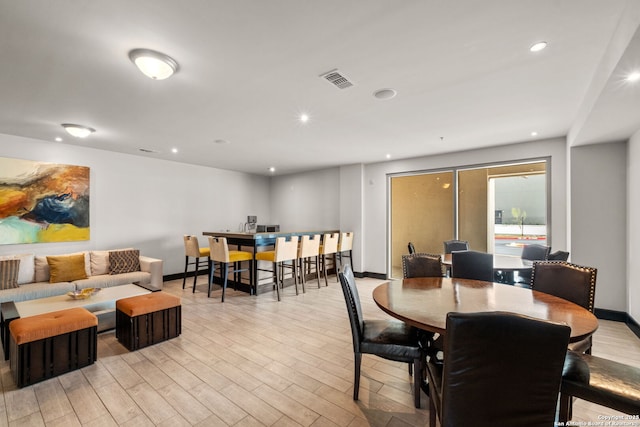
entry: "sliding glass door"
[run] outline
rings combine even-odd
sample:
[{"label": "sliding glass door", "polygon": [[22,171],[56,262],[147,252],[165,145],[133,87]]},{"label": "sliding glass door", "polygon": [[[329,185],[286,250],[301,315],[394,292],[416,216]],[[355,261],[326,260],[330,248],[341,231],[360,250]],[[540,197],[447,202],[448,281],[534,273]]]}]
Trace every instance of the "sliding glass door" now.
[{"label": "sliding glass door", "polygon": [[402,278],[401,256],[408,253],[407,244],[412,241],[417,252],[437,254],[443,253],[443,241],[451,239],[467,240],[471,249],[486,252],[507,254],[519,256],[524,245],[528,243],[548,244],[549,239],[547,234],[548,197],[547,158],[537,161],[458,168],[446,171],[426,171],[409,175],[390,175],[389,195],[390,199],[390,234],[389,261],[390,277]]}]

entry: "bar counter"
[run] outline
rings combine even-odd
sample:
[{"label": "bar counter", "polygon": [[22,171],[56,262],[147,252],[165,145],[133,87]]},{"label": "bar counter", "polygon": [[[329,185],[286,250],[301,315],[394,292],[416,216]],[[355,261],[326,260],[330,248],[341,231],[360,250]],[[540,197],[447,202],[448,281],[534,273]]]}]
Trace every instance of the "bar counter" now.
[{"label": "bar counter", "polygon": [[[238,250],[247,250],[252,251],[254,256],[253,267],[253,274],[250,278],[250,285],[247,287],[246,283],[236,283],[237,289],[248,292],[253,295],[259,294],[259,277],[257,273],[257,263],[255,260],[255,254],[261,250],[268,250],[275,245],[277,237],[285,237],[321,234],[339,233],[341,231],[335,230],[307,231],[273,232],[264,232],[256,233],[242,232],[208,231],[203,232],[203,236],[225,237],[231,250],[233,250],[232,246],[236,246]],[[271,283],[268,283],[268,289],[271,290]]]}]

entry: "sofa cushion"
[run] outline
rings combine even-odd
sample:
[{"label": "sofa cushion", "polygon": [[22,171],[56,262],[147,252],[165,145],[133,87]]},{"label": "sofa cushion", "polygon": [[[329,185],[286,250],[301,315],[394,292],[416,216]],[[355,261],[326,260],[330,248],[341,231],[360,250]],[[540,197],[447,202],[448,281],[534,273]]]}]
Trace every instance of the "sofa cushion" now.
[{"label": "sofa cushion", "polygon": [[110,266],[109,273],[112,275],[140,271],[139,250],[130,250],[109,251],[109,258]]},{"label": "sofa cushion", "polygon": [[109,274],[109,266],[110,268],[109,259],[109,251],[91,251],[90,254],[91,276]]},{"label": "sofa cushion", "polygon": [[87,278],[85,267],[85,254],[77,254],[75,255],[51,256],[47,256],[47,261],[50,271],[50,283],[64,282],[68,282]]},{"label": "sofa cushion", "polygon": [[17,302],[67,294],[66,293],[75,290],[75,284],[68,282],[63,282],[52,284],[48,282],[39,282],[21,285],[19,287],[11,289],[7,289],[0,292],[0,302],[4,302],[13,301]]},{"label": "sofa cushion", "polygon": [[78,291],[87,288],[103,288],[122,285],[126,284],[137,283],[145,285],[150,284],[151,280],[151,274],[147,272],[138,271],[136,272],[125,273],[116,275],[105,274],[105,275],[92,276],[86,279],[74,281],[73,283]]},{"label": "sofa cushion", "polygon": [[4,290],[18,287],[18,275],[19,271],[20,259],[8,259],[4,260],[0,260],[0,289]]},{"label": "sofa cushion", "polygon": [[18,285],[34,282],[35,278],[35,258],[34,254],[19,254],[15,255],[0,256],[0,260],[13,259],[19,259],[20,263],[17,281]]}]

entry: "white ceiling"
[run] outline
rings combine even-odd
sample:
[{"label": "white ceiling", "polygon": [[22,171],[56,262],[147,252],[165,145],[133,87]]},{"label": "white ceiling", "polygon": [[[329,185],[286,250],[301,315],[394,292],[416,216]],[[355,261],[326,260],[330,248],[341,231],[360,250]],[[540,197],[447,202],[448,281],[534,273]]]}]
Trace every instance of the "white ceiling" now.
[{"label": "white ceiling", "polygon": [[[572,145],[625,139],[640,128],[640,85],[621,84],[621,72],[640,64],[638,0],[323,0],[217,0],[106,0],[0,0],[0,133],[53,141],[60,135],[66,143],[265,175],[273,165],[279,174],[346,164],[384,161],[387,154],[395,159],[569,135]],[[177,74],[165,81],[153,81],[142,75],[127,58],[133,48],[155,49],[171,56],[181,65]],[[98,131],[85,140],[72,140],[59,125],[70,122],[91,126]],[[338,67],[355,85],[340,91],[318,76]],[[399,94],[391,100],[378,100],[371,94],[381,88],[395,88]],[[550,44],[543,52],[531,53],[528,46],[542,39]],[[297,120],[302,111],[312,118],[304,125]],[[146,155],[140,148],[158,151]],[[220,138],[230,144],[215,144]]]}]

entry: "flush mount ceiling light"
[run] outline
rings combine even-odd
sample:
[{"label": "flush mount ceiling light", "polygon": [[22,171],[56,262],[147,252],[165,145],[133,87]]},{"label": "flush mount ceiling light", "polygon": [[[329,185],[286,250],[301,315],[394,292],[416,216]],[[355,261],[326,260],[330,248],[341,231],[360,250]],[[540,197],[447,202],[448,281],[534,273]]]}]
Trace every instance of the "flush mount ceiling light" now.
[{"label": "flush mount ceiling light", "polygon": [[542,50],[546,48],[547,46],[547,42],[545,41],[541,41],[534,44],[530,47],[530,51],[533,52],[537,52]]},{"label": "flush mount ceiling light", "polygon": [[73,136],[77,138],[86,138],[91,134],[95,132],[95,129],[81,125],[64,123],[60,125],[66,130],[66,132]]},{"label": "flush mount ceiling light", "polygon": [[129,57],[134,64],[139,68],[141,72],[150,78],[156,80],[163,80],[173,75],[178,69],[178,63],[172,58],[162,53],[147,49],[134,49],[129,52]]},{"label": "flush mount ceiling light", "polygon": [[629,74],[626,78],[627,81],[631,82],[635,82],[639,80],[640,80],[640,72],[638,72],[636,71]]}]

